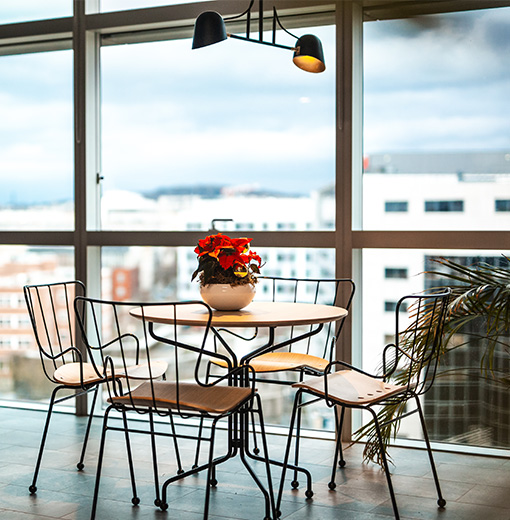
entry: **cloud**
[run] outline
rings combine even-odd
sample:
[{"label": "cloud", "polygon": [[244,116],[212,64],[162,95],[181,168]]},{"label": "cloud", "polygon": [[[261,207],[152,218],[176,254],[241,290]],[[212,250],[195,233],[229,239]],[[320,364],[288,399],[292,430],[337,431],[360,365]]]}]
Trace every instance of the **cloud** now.
[{"label": "cloud", "polygon": [[510,69],[506,66],[503,49],[510,46],[510,8],[412,18],[408,20],[365,23],[364,103],[365,133],[365,153],[388,150],[461,149],[493,149],[510,147],[510,120],[507,116],[510,111]]},{"label": "cloud", "polygon": [[510,45],[510,9],[495,9],[486,11],[427,16],[395,21],[371,22],[365,24],[365,86],[368,91],[411,87],[419,89],[436,86],[461,85],[480,82],[486,83],[502,77],[509,77],[508,68],[504,62],[502,50]]},{"label": "cloud", "polygon": [[23,0],[23,2],[17,1],[13,2],[7,1],[0,2],[0,19],[3,23],[7,23],[64,17],[72,15],[72,3],[68,0]]}]

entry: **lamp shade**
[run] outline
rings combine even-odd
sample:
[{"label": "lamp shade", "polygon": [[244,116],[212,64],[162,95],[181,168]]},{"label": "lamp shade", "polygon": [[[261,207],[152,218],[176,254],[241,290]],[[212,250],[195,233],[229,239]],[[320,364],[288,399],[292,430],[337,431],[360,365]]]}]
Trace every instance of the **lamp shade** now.
[{"label": "lamp shade", "polygon": [[199,15],[195,22],[193,40],[192,45],[192,49],[203,47],[214,44],[227,39],[226,27],[223,19],[220,14],[214,11],[206,11]]},{"label": "lamp shade", "polygon": [[320,39],[315,36],[310,34],[307,34],[300,37],[297,41],[295,47],[296,49],[293,57],[293,61],[299,68],[309,72],[316,73],[322,72],[326,69],[322,45]]}]

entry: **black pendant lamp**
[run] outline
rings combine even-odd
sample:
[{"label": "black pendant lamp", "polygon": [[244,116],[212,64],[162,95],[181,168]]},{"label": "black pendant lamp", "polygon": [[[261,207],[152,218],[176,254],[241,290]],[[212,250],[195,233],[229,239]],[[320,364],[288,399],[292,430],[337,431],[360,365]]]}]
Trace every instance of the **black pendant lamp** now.
[{"label": "black pendant lamp", "polygon": [[323,51],[322,44],[319,38],[314,35],[307,34],[297,39],[293,60],[294,64],[303,70],[314,73],[319,73],[325,70],[324,56]]},{"label": "black pendant lamp", "polygon": [[[284,28],[280,21],[275,7],[273,7],[273,15],[272,42],[263,41],[263,0],[259,0],[259,39],[250,38],[251,9],[255,0],[251,0],[248,9],[239,15],[223,19],[219,13],[212,11],[207,11],[200,14],[195,23],[192,49],[198,48],[214,44],[224,40],[228,37],[294,51],[293,63],[301,69],[313,73],[320,73],[326,69],[322,45],[320,39],[314,35],[308,34],[299,38]],[[226,32],[225,21],[239,18],[247,14],[246,31],[246,36],[235,35]],[[298,39],[294,48],[276,43],[276,24],[284,31],[291,36]]]},{"label": "black pendant lamp", "polygon": [[200,48],[220,42],[227,39],[227,35],[224,21],[220,14],[214,11],[208,11],[200,14],[198,18],[196,19],[192,47],[192,49]]}]

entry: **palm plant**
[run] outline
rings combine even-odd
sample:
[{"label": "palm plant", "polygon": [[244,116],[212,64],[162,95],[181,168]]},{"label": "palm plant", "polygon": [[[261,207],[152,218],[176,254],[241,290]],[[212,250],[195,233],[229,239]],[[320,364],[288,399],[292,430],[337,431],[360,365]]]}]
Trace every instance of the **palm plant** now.
[{"label": "palm plant", "polygon": [[[510,387],[510,378],[507,372],[499,371],[494,364],[495,350],[501,348],[509,354],[508,339],[510,328],[510,259],[504,256],[505,267],[498,267],[483,263],[470,266],[464,266],[451,260],[441,258],[433,261],[444,269],[427,271],[426,274],[439,277],[451,287],[452,293],[444,327],[444,338],[441,348],[437,351],[438,363],[442,362],[446,354],[475,340],[484,340],[476,343],[481,346],[481,363],[479,376],[494,380]],[[405,413],[405,405],[389,402],[379,410],[378,417],[381,424],[388,424],[381,429],[385,449],[398,432],[400,424],[399,418]],[[367,440],[364,451],[364,460],[374,462],[381,465],[381,449],[376,437],[375,424],[371,421],[359,429],[354,435],[355,442],[365,436]],[[405,330],[400,336],[399,345],[405,351],[406,345],[410,345],[410,330]],[[393,379],[396,384],[401,383],[406,375],[405,365],[402,371],[396,373]],[[419,339],[419,349],[428,349],[427,338],[424,333]],[[427,320],[434,319],[429,313],[422,317],[424,325],[428,324]],[[464,341],[450,341],[461,332]],[[441,375],[450,374],[458,368],[443,371]],[[387,422],[396,418],[396,422]]]}]

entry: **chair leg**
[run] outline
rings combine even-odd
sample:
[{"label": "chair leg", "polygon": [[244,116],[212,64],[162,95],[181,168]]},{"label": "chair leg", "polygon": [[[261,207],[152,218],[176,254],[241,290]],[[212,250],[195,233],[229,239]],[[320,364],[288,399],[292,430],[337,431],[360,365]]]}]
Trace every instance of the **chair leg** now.
[{"label": "chair leg", "polygon": [[82,449],[79,462],[77,464],[77,469],[81,471],[84,467],[84,460],[90,432],[92,422],[93,414],[95,407],[96,402],[99,389],[99,384],[95,388],[90,410],[88,418],[84,440],[83,439]]},{"label": "chair leg", "polygon": [[[280,481],[279,490],[276,503],[276,508],[278,516],[280,516],[280,509],[285,481],[285,477],[288,465],[292,440],[292,433],[293,431],[297,413],[297,409],[301,399],[301,390],[297,390],[295,398],[289,426],[289,430],[286,448],[282,465],[282,471]],[[305,493],[306,498],[308,499],[312,498],[313,494],[311,487],[309,487]]]},{"label": "chair leg", "polygon": [[149,420],[151,443],[152,454],[153,468],[154,477],[155,493],[156,497],[154,501],[155,506],[159,507],[161,504],[159,489],[159,477],[157,457],[156,442],[155,434],[154,421],[152,409],[149,409]]},{"label": "chair leg", "polygon": [[252,409],[250,412],[252,428],[253,440],[253,452],[256,456],[260,453],[260,449],[258,448],[256,431],[255,422],[255,415]]},{"label": "chair leg", "polygon": [[[301,396],[303,394],[299,394],[299,401],[297,410],[296,433],[295,450],[294,461],[294,465],[296,468],[299,464],[300,437],[301,423],[302,414],[301,401],[302,403]],[[294,470],[294,476],[291,485],[293,489],[297,489],[299,487],[298,474],[297,470]]]},{"label": "chair leg", "polygon": [[109,407],[105,412],[103,420],[103,424],[101,437],[99,449],[97,465],[93,499],[92,504],[92,509],[91,513],[90,520],[95,520],[97,506],[98,496],[100,481],[104,451],[107,429],[108,431],[108,426],[107,426],[109,414],[111,407]]},{"label": "chair leg", "polygon": [[416,401],[423,432],[428,454],[438,496],[438,500],[437,503],[440,508],[444,508],[446,505],[446,500],[443,498],[441,490],[438,476],[434,460],[429,438],[424,416],[420,401],[418,396],[415,396]]},{"label": "chair leg", "polygon": [[170,411],[169,415],[169,419],[172,433],[173,437],[174,447],[176,459],[177,467],[177,474],[181,474],[184,473],[184,468],[183,470],[180,454],[178,441],[172,412]]},{"label": "chair leg", "polygon": [[216,424],[217,420],[215,419],[212,424],[211,427],[210,445],[209,452],[208,468],[207,472],[206,485],[205,500],[204,507],[203,520],[208,520],[208,515],[210,499],[210,493],[211,487],[211,482],[215,481],[215,467],[213,463],[214,453],[214,445],[216,429]]},{"label": "chair leg", "polygon": [[334,490],[336,487],[335,479],[337,462],[340,467],[345,467],[345,461],[343,458],[343,454],[341,438],[342,431],[345,412],[345,407],[342,406],[340,417],[338,419],[338,407],[336,404],[334,408],[336,428],[336,432],[337,438],[336,438],[334,458],[332,468],[331,480],[328,484],[329,489]]},{"label": "chair leg", "polygon": [[397,505],[388,464],[381,432],[376,412],[369,408],[368,408],[374,419],[374,423],[380,447],[382,461],[383,463],[383,467],[386,477],[391,500],[395,518],[395,520],[399,520],[400,518]]},{"label": "chair leg", "polygon": [[44,428],[42,436],[38,455],[34,472],[32,483],[29,487],[29,492],[32,494],[36,493],[37,489],[36,484],[40,467],[41,462],[46,440],[55,399],[57,393],[62,387],[56,387],[53,391],[51,395]]},{"label": "chair leg", "polygon": [[198,431],[197,446],[196,444],[195,460],[193,466],[192,464],[192,469],[194,469],[198,467],[199,459],[200,454],[201,442],[203,427],[204,417],[202,416],[201,415],[200,419]]},{"label": "chair leg", "polygon": [[128,425],[126,413],[124,410],[122,413],[123,422],[124,426],[125,438],[127,454],[132,488],[132,492],[133,496],[131,500],[132,504],[136,506],[140,503],[140,499],[137,495],[136,486],[132,453],[129,435]]}]

